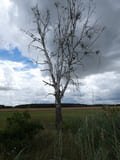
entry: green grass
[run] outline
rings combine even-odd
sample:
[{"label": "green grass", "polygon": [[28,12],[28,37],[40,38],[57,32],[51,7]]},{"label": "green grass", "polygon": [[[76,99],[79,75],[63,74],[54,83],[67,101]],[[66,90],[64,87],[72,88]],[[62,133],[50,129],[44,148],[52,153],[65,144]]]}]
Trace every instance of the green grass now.
[{"label": "green grass", "polygon": [[[63,110],[63,131],[58,134],[55,129],[54,125],[55,119],[55,111],[32,111],[30,112],[32,120],[36,120],[41,122],[44,125],[45,129],[35,134],[33,139],[29,141],[29,146],[26,146],[25,151],[23,147],[17,155],[16,154],[17,160],[27,160],[25,159],[34,160],[90,160],[120,160],[120,127],[119,123],[120,119],[120,109],[112,108],[105,108],[103,109],[99,109],[67,110]],[[11,112],[0,112],[0,124],[1,128],[5,126],[6,122],[5,119],[13,113]],[[0,156],[0,160],[7,160]],[[9,158],[8,160],[14,160]]]},{"label": "green grass", "polygon": [[5,128],[6,124],[6,120],[7,118],[8,117],[13,113],[11,112],[0,112],[0,129]]},{"label": "green grass", "polygon": [[[54,126],[55,118],[55,111],[30,111],[30,113],[32,120],[37,120],[43,123],[45,126],[49,126],[51,129],[51,126]],[[80,110],[66,110],[62,111],[63,115],[63,120],[67,120],[77,118],[82,118],[88,116],[93,116],[99,113],[101,113],[101,110],[97,109],[84,109]],[[13,112],[9,112],[5,111],[6,112],[0,112],[0,129],[4,128],[6,125],[6,121],[7,117],[9,117],[12,113]]]}]

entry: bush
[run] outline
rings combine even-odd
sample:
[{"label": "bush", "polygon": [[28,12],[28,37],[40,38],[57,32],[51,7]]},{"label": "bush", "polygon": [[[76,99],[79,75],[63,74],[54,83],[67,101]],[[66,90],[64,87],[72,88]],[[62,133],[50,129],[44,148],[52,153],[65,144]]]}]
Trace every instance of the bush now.
[{"label": "bush", "polygon": [[43,127],[39,122],[35,122],[31,121],[31,117],[28,111],[21,112],[15,111],[12,115],[11,117],[7,118],[7,125],[5,129],[0,132],[0,136],[1,148],[0,147],[1,152],[6,152],[7,155],[13,155],[17,153],[22,149],[29,145],[31,140],[32,140],[34,136],[39,130],[43,129]]}]

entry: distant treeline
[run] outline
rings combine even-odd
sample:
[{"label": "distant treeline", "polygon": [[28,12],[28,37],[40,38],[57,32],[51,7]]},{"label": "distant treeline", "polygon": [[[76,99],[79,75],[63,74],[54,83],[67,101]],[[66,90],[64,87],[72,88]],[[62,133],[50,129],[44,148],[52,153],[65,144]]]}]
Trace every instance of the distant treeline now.
[{"label": "distant treeline", "polygon": [[[62,103],[62,107],[103,107],[112,106],[110,107],[114,106],[112,107],[116,106],[120,106],[120,104],[110,105],[112,104],[97,104],[93,105],[81,104],[65,103]],[[24,104],[22,105],[18,105],[14,106],[15,109],[16,108],[55,108],[55,104]],[[12,108],[14,107],[12,106],[10,106],[0,105],[0,108]]]}]

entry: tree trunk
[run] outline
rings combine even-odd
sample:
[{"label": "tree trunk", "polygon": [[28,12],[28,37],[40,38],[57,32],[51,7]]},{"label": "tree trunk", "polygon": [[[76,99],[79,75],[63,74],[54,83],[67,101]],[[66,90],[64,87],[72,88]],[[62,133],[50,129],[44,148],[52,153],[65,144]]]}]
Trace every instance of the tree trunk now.
[{"label": "tree trunk", "polygon": [[56,127],[57,131],[60,131],[62,128],[62,118],[61,105],[61,100],[60,99],[56,99]]}]

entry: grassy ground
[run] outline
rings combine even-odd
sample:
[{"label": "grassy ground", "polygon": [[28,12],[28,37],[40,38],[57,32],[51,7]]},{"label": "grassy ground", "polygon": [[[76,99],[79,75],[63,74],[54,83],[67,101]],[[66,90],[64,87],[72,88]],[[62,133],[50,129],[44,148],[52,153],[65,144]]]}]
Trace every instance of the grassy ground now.
[{"label": "grassy ground", "polygon": [[[1,146],[0,160],[27,160],[25,159],[34,160],[91,160],[120,160],[120,127],[119,123],[120,119],[120,108],[114,108],[94,109],[89,108],[83,109],[63,110],[63,127],[62,132],[58,133],[55,129],[54,125],[55,119],[55,110],[37,111],[29,111],[33,122],[35,120],[41,122],[45,128],[34,135],[33,139],[31,139],[26,147],[20,149],[20,152],[14,152],[14,154],[12,149],[7,153],[10,154],[6,156],[6,146]],[[13,112],[8,112],[2,111],[4,112],[0,112],[0,129],[4,128],[6,124],[6,118],[10,116]],[[11,124],[9,129],[7,126],[9,132],[5,132],[4,136],[6,136],[9,143],[15,143],[12,138],[8,139],[11,129]],[[21,135],[21,131],[23,127],[17,132],[22,123],[14,129],[14,122],[12,131],[16,130],[15,135]],[[22,132],[23,134],[26,133],[30,134],[30,132]],[[20,140],[18,144],[21,145],[21,141]],[[18,158],[12,158],[16,156]],[[26,127],[23,128],[26,130]],[[3,140],[6,140],[4,137]],[[33,131],[32,129],[29,131]]]},{"label": "grassy ground", "polygon": [[[72,109],[73,110],[69,109],[71,110],[64,110],[62,111],[63,115],[63,120],[67,120],[77,118],[82,118],[88,116],[94,116],[96,114],[101,113],[101,109],[76,109],[78,110],[74,109],[76,110]],[[53,110],[43,110],[39,111],[30,111],[30,113],[32,120],[37,120],[41,122],[46,126],[46,125],[50,127],[51,125],[54,126],[55,118],[55,111]],[[9,112],[7,111],[4,111],[0,112],[0,128],[4,128],[6,124],[6,120],[8,116],[9,117],[12,113],[14,111]]]}]

